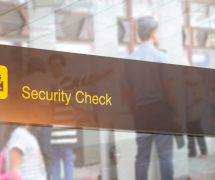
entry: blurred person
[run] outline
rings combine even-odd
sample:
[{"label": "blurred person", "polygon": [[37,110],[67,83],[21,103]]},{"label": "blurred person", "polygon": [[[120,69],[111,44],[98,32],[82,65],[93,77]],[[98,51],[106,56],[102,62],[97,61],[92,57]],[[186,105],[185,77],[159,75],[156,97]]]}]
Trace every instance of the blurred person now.
[{"label": "blurred person", "polygon": [[[12,174],[16,175],[9,179],[12,180],[46,180],[46,175],[43,161],[42,156],[40,152],[40,148],[38,143],[35,137],[31,132],[31,128],[27,125],[19,126],[15,126],[15,127],[11,125],[11,132],[9,136],[9,138],[6,144],[6,173]],[[10,131],[9,128],[8,131]]]},{"label": "blurred person", "polygon": [[[204,94],[204,89],[203,78],[199,72],[191,69],[188,71],[186,71],[186,77],[187,105],[187,110],[188,122],[187,126],[188,132],[198,133],[199,134],[203,133],[202,123],[203,119],[207,117],[205,113],[206,109],[204,108],[208,108],[210,107],[206,107],[207,103]],[[196,140],[200,151],[200,157],[204,157],[203,158],[207,156],[207,147],[206,142],[204,136],[198,135],[200,136],[194,135],[188,135],[188,156],[191,157],[197,157]]]},{"label": "blurred person", "polygon": [[[72,180],[74,172],[74,160],[72,148],[72,144],[76,142],[77,140],[76,134],[76,130],[72,128],[61,126],[53,125],[50,127],[43,127],[40,132],[40,141],[43,147],[44,156],[46,157],[48,174],[48,179],[53,180],[61,180],[61,161],[63,162],[64,176],[64,180]],[[51,55],[48,61],[48,64],[51,71],[51,75],[50,79],[51,83],[51,90],[64,89],[64,85],[60,83],[65,80],[63,79],[68,77],[64,74],[64,70],[66,63],[63,57],[59,55]],[[58,108],[62,108],[62,113],[65,114],[64,106],[59,103],[51,103],[52,115],[52,121],[61,115],[57,115]]]},{"label": "blurred person", "polygon": [[[172,93],[171,84],[172,82],[171,77],[168,77],[167,73],[162,74],[161,66],[158,64],[147,64],[146,66],[139,64],[139,66],[134,62],[130,64],[128,72],[129,73],[128,80],[128,84],[131,89],[131,96],[132,106],[131,108],[134,115],[134,119],[137,129],[141,127],[147,127],[150,129],[157,129],[154,127],[159,126],[159,130],[166,132],[174,127],[173,122],[173,111],[177,114],[174,96]],[[148,180],[148,171],[152,146],[152,142],[155,141],[160,164],[161,180],[173,180],[174,175],[173,168],[173,136],[168,135],[150,134],[137,133],[136,143],[137,141],[137,152],[135,166],[135,170],[136,180]],[[169,59],[167,53],[157,48],[158,42],[158,23],[152,16],[146,16],[137,20],[137,30],[141,43],[140,47],[129,56],[130,59],[145,61],[164,63],[168,63]],[[132,70],[132,64],[135,64]]]},{"label": "blurred person", "polygon": [[[43,60],[37,57],[32,57],[32,58],[28,60],[26,68],[26,74],[23,78],[21,82],[21,84],[27,85],[33,89],[39,90],[41,89],[49,91],[51,90],[51,85],[50,76],[47,70],[47,67]],[[24,112],[23,113],[23,114],[27,114],[30,112],[32,115],[28,118],[28,122],[50,122],[52,113],[51,109],[51,105],[49,102],[45,101],[39,101],[35,102],[30,100],[26,101],[20,100],[20,111]],[[46,170],[47,179],[49,179],[48,174],[48,169],[47,159],[45,151],[49,148],[47,144],[46,139],[50,139],[49,136],[50,127],[44,126],[41,127],[31,127],[31,132],[34,132],[40,146],[44,161]]]},{"label": "blurred person", "polygon": [[[61,180],[60,175],[61,177],[60,170],[60,162],[63,161],[64,177],[65,180],[72,180],[74,173],[74,161],[73,152],[72,148],[74,143],[77,143],[78,139],[77,138],[77,132],[78,130],[70,126],[53,125],[51,130],[50,139],[49,144],[50,142],[50,148],[48,152],[47,150],[47,154],[49,161],[49,173],[52,180]],[[88,85],[105,77],[112,71],[108,70],[99,74],[91,75],[80,78],[75,78],[73,79],[68,76],[65,72],[66,65],[66,61],[62,55],[58,54],[52,54],[48,60],[48,64],[50,68],[53,79],[53,89],[57,90],[60,89],[64,90],[66,92],[72,91],[74,87],[85,86],[83,85]],[[67,120],[75,125],[78,120],[81,113],[80,111],[76,112],[78,110],[71,107],[67,108],[64,104],[56,103],[52,103],[53,113],[53,121],[58,122],[64,122]]]},{"label": "blurred person", "polygon": [[[48,73],[46,65],[43,60],[37,57],[32,57],[27,63],[26,75],[23,77],[20,83],[26,86],[28,86],[32,89],[38,90],[42,90],[41,89],[49,91],[51,88],[51,84],[50,77]],[[36,104],[35,101],[24,101],[25,107],[26,105],[26,104],[30,106],[31,110],[33,111],[36,116],[35,115],[35,119],[39,119],[40,118],[46,119],[50,118],[50,114],[51,112],[50,107],[50,103],[46,101],[38,101]],[[39,113],[36,112],[39,111]]]}]

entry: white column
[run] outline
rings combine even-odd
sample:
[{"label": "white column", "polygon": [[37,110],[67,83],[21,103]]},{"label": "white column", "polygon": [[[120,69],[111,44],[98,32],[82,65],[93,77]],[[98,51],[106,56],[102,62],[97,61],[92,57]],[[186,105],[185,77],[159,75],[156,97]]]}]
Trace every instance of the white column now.
[{"label": "white column", "polygon": [[[117,13],[115,8],[110,8],[112,4],[112,3],[105,2],[101,3],[95,2],[94,5],[94,14],[93,18],[94,22],[94,36],[93,53],[91,54],[112,57],[116,57],[117,55],[118,44],[117,33],[117,17],[116,15]],[[113,144],[114,137],[114,133],[113,132],[105,131],[100,131],[100,154],[101,168],[102,180],[106,180],[115,179],[117,175],[116,174],[116,167],[111,163],[110,156],[110,149]],[[106,113],[101,110],[103,109],[99,109],[98,119],[102,119],[107,118],[106,122],[108,122],[108,118],[111,118],[112,114],[112,112],[107,112],[109,113],[108,117],[103,114]],[[101,81],[97,87],[97,91],[102,91],[106,89],[104,88],[108,89],[107,84],[107,83],[104,83],[104,87]],[[104,80],[107,82],[109,79],[111,83],[115,80],[113,80],[114,76],[111,75]],[[111,64],[110,64],[109,68],[113,68]],[[98,63],[99,67],[100,63]],[[104,110],[107,111],[107,109]]]},{"label": "white column", "polygon": [[[101,151],[101,162],[103,178],[105,180],[109,180],[115,178],[112,176],[116,175],[119,180],[129,179],[132,180],[134,179],[134,160],[136,152],[135,133],[120,132],[118,131],[114,133],[110,132],[105,132],[101,131],[100,135]],[[111,2],[109,7],[107,4],[102,7],[100,5],[99,9],[110,9],[105,11],[94,16],[94,21],[95,25],[94,28],[95,34],[94,53],[92,54],[112,57],[118,57],[118,51],[119,47],[118,42],[117,21],[118,15],[124,12],[125,5],[123,2],[121,5],[108,8],[111,6]],[[123,75],[121,70],[112,63],[109,67],[113,69],[113,75],[110,75],[105,81],[113,84],[104,83],[104,87],[101,83],[98,88],[100,90],[109,89],[108,86],[113,88],[111,93],[118,93],[113,97],[120,97],[119,81],[121,75]],[[101,113],[99,116],[102,118],[106,118],[106,122],[111,121],[110,117],[118,117],[115,123],[130,123],[132,127],[131,116],[127,109],[122,110],[122,104],[115,105],[118,107],[116,111],[124,111],[122,113],[110,111],[106,117]],[[111,163],[109,157],[109,150],[110,146],[107,144],[114,141],[116,151],[115,154],[118,161],[116,167]],[[116,100],[116,102],[120,102],[120,100]],[[104,111],[108,111],[106,108]]]},{"label": "white column", "polygon": [[[184,52],[183,43],[183,35],[182,31],[183,27],[183,14],[182,1],[176,0],[172,1],[166,0],[157,0],[157,12],[159,24],[159,36],[160,40],[159,44],[161,48],[167,51],[170,57],[170,63],[177,64],[188,65],[187,59]],[[182,149],[176,148],[176,144],[174,142],[174,173],[175,179],[182,176],[186,176],[188,173],[188,167],[187,148],[186,144]],[[181,97],[184,97],[183,90],[184,90],[183,85],[183,72],[178,72],[177,77],[177,82],[182,82],[175,85],[175,90],[177,98],[178,97],[177,101],[178,101],[181,116],[180,118],[181,122],[185,121],[185,100]],[[163,5],[159,6],[158,7],[158,3]]]},{"label": "white column", "polygon": [[29,31],[30,29],[29,37],[29,47],[36,48],[51,50],[55,50],[56,39],[56,35],[55,30],[56,30],[55,23],[55,16],[51,8],[49,7],[33,8],[31,3],[29,3]]},{"label": "white column", "polygon": [[118,42],[117,35],[118,37],[117,30],[117,9],[113,7],[111,9],[111,2],[110,4],[106,3],[101,3],[103,4],[95,4],[95,9],[94,11],[95,13],[93,17],[94,23],[94,39],[93,50],[93,54],[97,55],[108,56],[117,56]]}]

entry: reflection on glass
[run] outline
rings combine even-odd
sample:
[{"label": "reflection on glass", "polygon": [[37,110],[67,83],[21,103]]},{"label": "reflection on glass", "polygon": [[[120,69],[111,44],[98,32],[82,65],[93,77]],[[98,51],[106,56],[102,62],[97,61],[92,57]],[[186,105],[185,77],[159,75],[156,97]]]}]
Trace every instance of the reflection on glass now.
[{"label": "reflection on glass", "polygon": [[[188,146],[190,142],[183,136],[179,136],[155,134],[149,134],[129,132],[116,132],[108,131],[109,137],[116,137],[103,142],[99,141],[99,137],[98,133],[103,131],[93,130],[82,130],[74,129],[71,131],[71,127],[64,126],[63,131],[46,126],[35,126],[20,124],[0,124],[1,142],[0,166],[1,170],[0,177],[10,176],[12,180],[25,179],[39,180],[52,179],[88,180],[106,179],[107,175],[109,180],[115,179],[122,180],[126,179],[139,180],[156,180],[171,179],[178,180],[193,179],[212,180],[214,177],[214,152],[215,142],[213,137],[205,137],[205,142],[208,149],[207,156],[201,156],[201,144],[196,150],[196,156],[190,157]],[[73,132],[73,139],[77,139],[70,144],[63,143],[54,144],[50,141],[47,145],[47,140],[55,138],[54,134],[63,134],[62,132]],[[104,153],[102,147],[106,143],[106,153]],[[64,166],[66,170],[59,167]]]}]

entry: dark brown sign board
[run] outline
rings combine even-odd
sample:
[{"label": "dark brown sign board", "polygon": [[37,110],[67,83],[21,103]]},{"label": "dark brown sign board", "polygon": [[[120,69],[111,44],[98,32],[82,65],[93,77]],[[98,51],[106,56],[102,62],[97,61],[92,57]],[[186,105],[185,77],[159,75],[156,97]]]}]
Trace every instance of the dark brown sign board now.
[{"label": "dark brown sign board", "polygon": [[[0,120],[3,122],[12,122],[28,124],[49,125],[56,124],[69,125],[78,128],[117,130],[171,134],[198,134],[215,135],[215,70],[211,69],[166,64],[98,56],[71,53],[7,46],[0,46],[0,47],[0,65],[8,69],[8,95],[6,99],[0,97]],[[3,77],[0,81],[1,87],[0,93],[7,93],[7,88],[4,89],[5,80]],[[0,71],[0,75],[5,76],[4,72]]]}]

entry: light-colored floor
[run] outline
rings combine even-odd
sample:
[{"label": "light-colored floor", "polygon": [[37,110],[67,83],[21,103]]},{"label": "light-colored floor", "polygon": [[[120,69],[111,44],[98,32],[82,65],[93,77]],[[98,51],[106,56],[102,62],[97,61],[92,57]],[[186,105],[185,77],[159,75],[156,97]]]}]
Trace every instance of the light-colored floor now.
[{"label": "light-colored floor", "polygon": [[[189,174],[192,179],[193,180],[215,180],[215,155],[210,155],[206,157],[208,158],[190,158],[189,161]],[[92,166],[87,166],[75,169],[75,180],[96,180],[98,176],[100,168],[100,165],[90,165]],[[182,179],[184,179],[183,177]]]},{"label": "light-colored floor", "polygon": [[210,155],[205,158],[190,158],[189,161],[189,169],[190,175],[192,178],[192,180],[215,180],[215,155]]},{"label": "light-colored floor", "polygon": [[75,178],[73,179],[78,180],[97,180],[97,178],[99,174],[100,169],[100,165],[90,165],[92,166],[87,166],[79,168],[75,168]]}]

